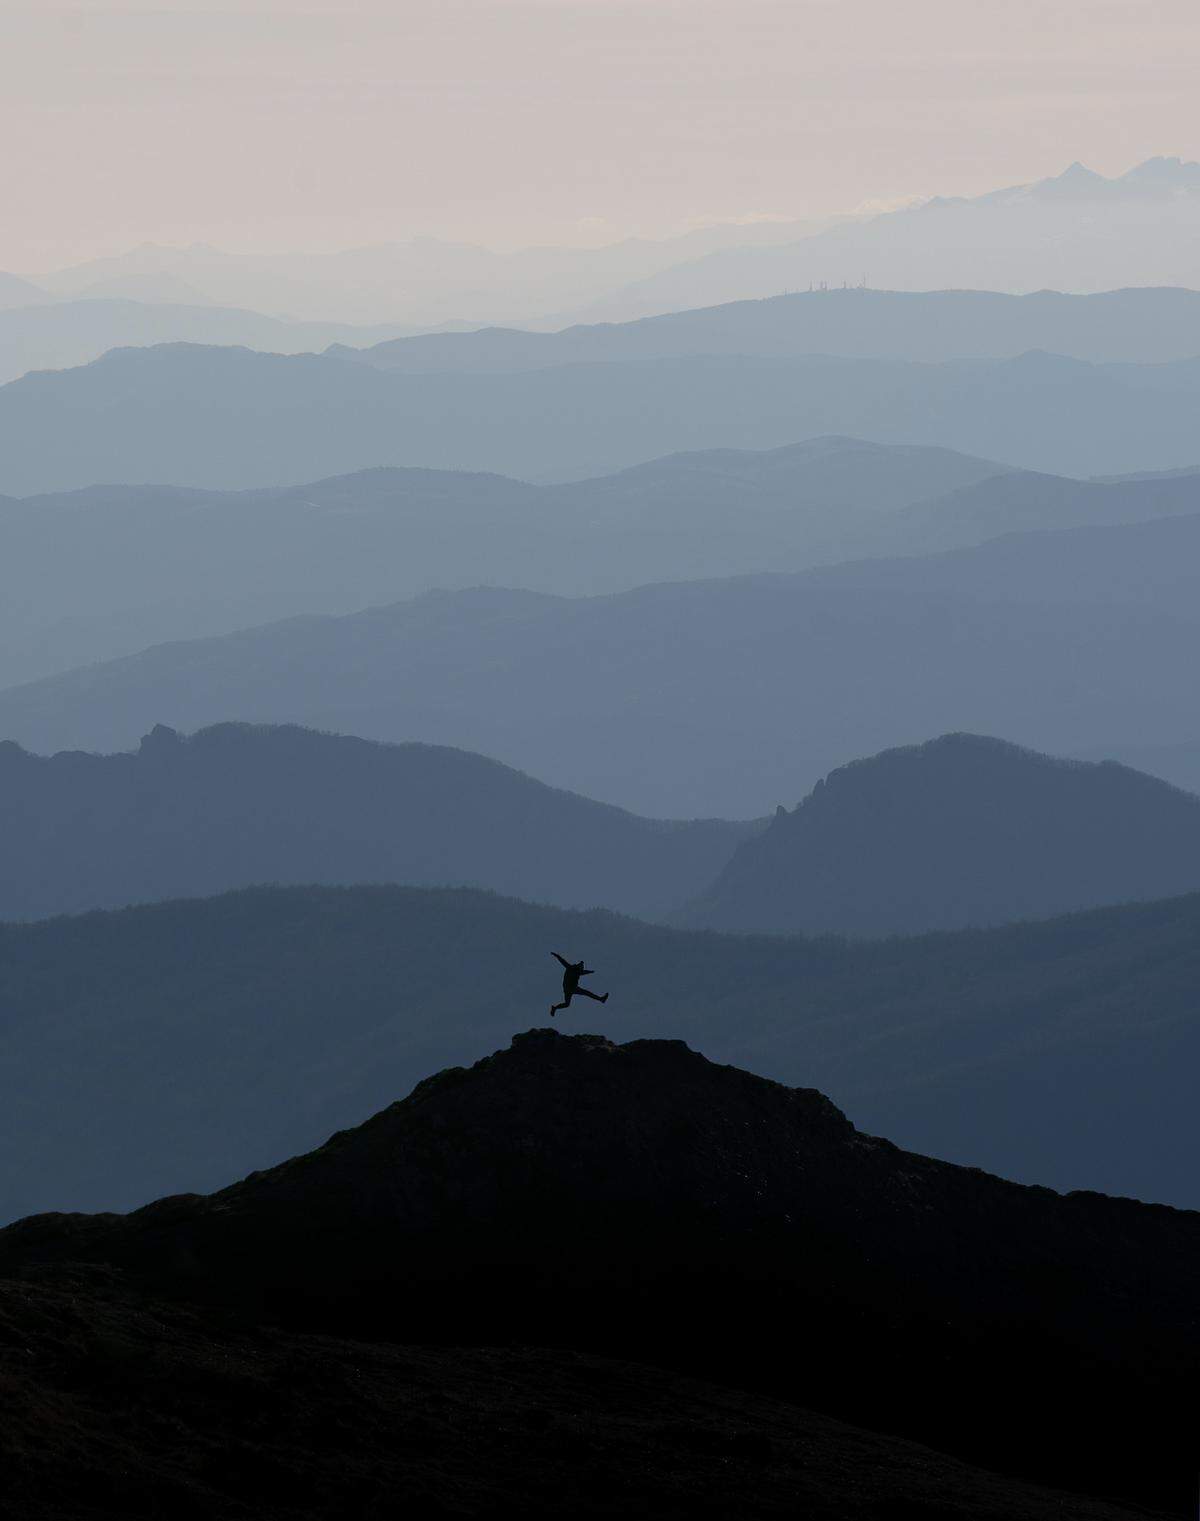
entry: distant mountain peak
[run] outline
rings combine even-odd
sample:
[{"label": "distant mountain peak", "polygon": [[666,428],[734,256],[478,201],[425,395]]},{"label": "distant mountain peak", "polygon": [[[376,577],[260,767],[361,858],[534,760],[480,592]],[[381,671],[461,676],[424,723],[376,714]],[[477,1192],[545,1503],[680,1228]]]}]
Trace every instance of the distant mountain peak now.
[{"label": "distant mountain peak", "polygon": [[1076,159],[1057,177],[1058,182],[1087,181],[1097,181],[1104,178],[1097,173],[1089,169],[1080,161]]},{"label": "distant mountain peak", "polygon": [[[1189,191],[1200,190],[1200,164],[1186,161],[1178,157],[1157,156],[1143,161],[1117,176],[1109,177],[1092,170],[1077,160],[1058,175],[1036,182],[1025,188],[1030,197],[1040,200],[1090,198],[1117,199],[1133,192],[1140,196],[1180,190]],[[994,194],[1001,200],[1011,198],[1012,192],[1002,191]]]},{"label": "distant mountain peak", "polygon": [[1145,160],[1117,176],[1105,176],[1076,159],[1058,174],[1030,182],[1002,187],[974,196],[935,196],[918,206],[885,214],[877,220],[882,226],[927,211],[948,213],[975,208],[993,208],[998,212],[1019,211],[1021,207],[1067,205],[1079,201],[1118,201],[1168,199],[1179,193],[1200,193],[1200,164],[1176,157],[1160,156]]},{"label": "distant mountain peak", "polygon": [[1119,181],[1175,185],[1190,188],[1200,187],[1200,162],[1182,159],[1178,156],[1160,156],[1149,158],[1134,166],[1119,177]]},{"label": "distant mountain peak", "polygon": [[139,747],[139,754],[150,755],[174,750],[184,742],[178,731],[172,727],[159,723],[154,726],[152,730],[142,737]]},{"label": "distant mountain peak", "polygon": [[977,733],[949,732],[921,744],[892,748],[834,769],[793,811],[777,814],[765,831],[741,844],[710,890],[686,917],[691,925],[725,930],[875,936],[978,927],[1063,913],[1111,902],[1140,900],[1200,889],[1200,800],[1160,780],[1119,765],[1062,759]]}]

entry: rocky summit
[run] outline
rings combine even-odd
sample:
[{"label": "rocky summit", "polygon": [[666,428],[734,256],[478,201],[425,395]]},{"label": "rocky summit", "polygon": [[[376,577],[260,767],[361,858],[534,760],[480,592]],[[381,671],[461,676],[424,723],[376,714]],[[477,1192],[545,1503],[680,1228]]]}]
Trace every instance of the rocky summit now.
[{"label": "rocky summit", "polygon": [[1060,1195],[912,1154],[859,1132],[824,1096],[709,1062],[677,1041],[640,1040],[617,1046],[602,1037],[536,1029],[469,1069],[449,1069],[419,1084],[410,1096],[311,1152],[210,1196],[174,1196],[126,1216],[34,1216],[0,1233],[0,1268],[29,1276],[84,1262],[113,1267],[145,1293],[212,1302],[297,1331],[333,1331],[396,1341],[558,1345],[643,1360],[792,1400],[1036,1480],[1161,1504],[1183,1493],[1200,1335],[1193,1284],[1200,1259],[1200,1215],[1089,1194]]}]

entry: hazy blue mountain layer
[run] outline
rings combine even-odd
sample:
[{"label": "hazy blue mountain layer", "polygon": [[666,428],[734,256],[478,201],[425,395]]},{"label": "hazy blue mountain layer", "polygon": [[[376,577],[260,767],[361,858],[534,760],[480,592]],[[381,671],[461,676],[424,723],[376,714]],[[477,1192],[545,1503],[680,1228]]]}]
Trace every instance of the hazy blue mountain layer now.
[{"label": "hazy blue mountain layer", "polygon": [[174,342],[241,345],[279,353],[300,353],[340,342],[353,346],[388,340],[406,331],[395,324],[380,324],[373,328],[334,323],[290,321],[235,307],[206,304],[185,289],[169,293],[168,299],[127,298],[117,291],[70,301],[56,301],[42,297],[32,304],[6,309],[0,295],[0,384],[33,370],[58,369],[89,363],[111,349]]},{"label": "hazy blue mountain layer", "polygon": [[979,543],[1007,532],[1122,523],[1200,512],[1200,474],[1190,473],[1104,483],[1013,470],[946,450],[827,437],[768,451],[711,450],[670,456],[608,476],[550,487],[490,475],[397,468],[363,471],[298,487],[227,493],[168,487],[102,487],[0,503],[0,687],[176,639],[208,636],[294,614],[345,612],[438,588],[499,584],[573,595],[621,591],[656,581],[803,568],[871,555],[907,555]]},{"label": "hazy blue mountain layer", "polygon": [[1076,162],[1056,176],[971,197],[944,196],[869,218],[850,221],[774,248],[717,250],[636,281],[578,314],[585,321],[615,320],[803,289],[813,283],[853,287],[864,281],[883,289],[923,292],[934,289],[1028,292],[1084,291],[1105,292],[1128,286],[1186,286],[1194,283],[1200,237],[1200,163],[1156,156],[1111,179]]},{"label": "hazy blue mountain layer", "polygon": [[833,772],[792,812],[780,811],[761,836],[742,843],[713,886],[690,906],[682,921],[692,926],[738,931],[879,936],[1000,924],[1119,902],[1151,899],[1200,889],[1200,797],[1123,766],[1054,759],[995,739],[957,733],[852,763]]},{"label": "hazy blue mountain layer", "polygon": [[1191,358],[1200,352],[1200,292],[1184,288],[1126,288],[1083,296],[1045,289],[1024,296],[979,289],[923,290],[834,289],[796,292],[679,311],[618,323],[578,324],[553,333],[493,328],[473,332],[419,335],[387,340],[367,348],[337,350],[381,368],[412,373],[491,373],[529,371],[555,365],[724,354],[794,357],[817,354],[847,357],[937,361],[971,358],[1012,358],[1036,349],[1095,362],[1158,362]]},{"label": "hazy blue mountain layer", "polygon": [[1079,476],[1171,468],[1195,462],[1195,417],[1200,406],[1200,358],[1158,365],[1092,364],[1041,353],[938,364],[882,359],[704,356],[559,366],[518,375],[399,375],[336,356],[285,356],[182,344],[120,350],[75,370],[31,374],[0,388],[0,492],[19,495],[116,481],[227,488],[294,483],[384,463],[498,472],[531,479],[564,480],[608,472],[673,451],[711,447],[770,448],[794,442],[798,434],[850,434],[882,442],[937,445],[1027,468]]},{"label": "hazy blue mountain layer", "polygon": [[1060,175],[967,198],[941,196],[879,215],[713,225],[667,239],[628,238],[596,248],[538,247],[501,251],[466,242],[426,236],[332,252],[239,254],[201,244],[179,247],[147,245],[38,276],[39,289],[17,281],[9,299],[22,306],[41,296],[119,295],[148,301],[179,300],[183,291],[217,304],[324,321],[437,325],[452,319],[561,328],[566,321],[609,322],[797,291],[822,283],[922,293],[932,290],[1046,292],[1191,285],[1195,280],[1200,222],[1200,165],[1158,156],[1112,179],[1073,163]]},{"label": "hazy blue mountain layer", "polygon": [[[911,505],[981,481],[1005,468],[936,448],[874,445],[846,438],[823,438],[768,452],[720,450],[672,456],[610,476],[550,488],[479,473],[393,469],[370,470],[296,487],[228,494],[173,487],[103,487],[0,503],[0,686],[132,652],[163,640],[204,636],[300,613],[345,612],[434,589],[499,583],[574,595],[621,590],[643,583],[823,563],[898,542],[883,519]],[[1141,486],[1110,490],[1117,509],[1137,516]],[[1030,484],[1039,500],[1047,494],[1039,477]]]},{"label": "hazy blue mountain layer", "polygon": [[120,293],[134,299],[161,301],[164,293],[190,289],[198,298],[224,305],[315,320],[361,323],[398,322],[425,327],[474,319],[474,323],[524,320],[575,307],[660,270],[722,248],[790,242],[835,221],[827,217],[819,221],[710,225],[680,236],[657,239],[631,237],[591,248],[539,246],[503,252],[475,243],[423,236],[327,252],[237,253],[204,244],[181,246],[144,244],[112,256],[91,259],[41,277],[45,290],[59,297]]},{"label": "hazy blue mountain layer", "polygon": [[944,495],[904,507],[874,525],[872,538],[863,537],[864,552],[890,554],[926,553],[981,543],[1004,534],[1081,527],[1107,527],[1175,516],[1200,515],[1200,473],[1189,470],[1156,474],[1119,481],[1090,481],[1025,471],[1002,472],[951,490]]},{"label": "hazy blue mountain layer", "polygon": [[70,752],[43,759],[0,741],[0,917],[27,918],[214,892],[260,883],[468,885],[568,907],[606,907],[636,914],[659,914],[675,908],[718,872],[755,826],[709,821],[678,823],[646,819],[552,788],[476,754],[423,744],[389,746],[291,728],[263,729],[227,724],[184,738],[160,726],[132,753],[102,756]]},{"label": "hazy blue mountain layer", "polygon": [[841,564],[804,573],[649,586],[621,595],[576,599],[494,589],[432,595],[343,617],[291,619],[217,639],[158,646],[127,659],[85,668],[0,693],[0,734],[34,751],[128,749],[159,722],[187,731],[227,719],[296,723],[379,739],[418,740],[480,751],[559,786],[653,816],[749,818],[795,802],[832,768],[876,751],[951,731],[993,733],[1054,754],[1076,754],[1121,741],[1184,743],[1197,732],[1189,704],[1200,641],[1200,525],[1200,515],[1118,527],[1006,536],[981,546],[923,557]]},{"label": "hazy blue mountain layer", "polygon": [[164,1193],[211,1188],[321,1142],[331,1131],[363,1120],[436,1067],[465,1061],[529,1023],[547,1024],[561,975],[549,952],[586,958],[607,1005],[572,1005],[563,1028],[601,1029],[615,1038],[676,1037],[786,1082],[819,1085],[861,1126],[915,1149],[1031,1182],[1196,1205],[1197,1114],[1191,1092],[1200,1044],[1195,988],[1200,971],[1200,895],[1005,928],[873,943],[684,933],[598,912],[575,913],[462,890],[366,887],[267,889],[0,928],[0,1215],[8,1219],[37,1209],[127,1208]]},{"label": "hazy blue mountain layer", "polygon": [[296,728],[222,724],[185,738],[160,725],[130,754],[39,757],[0,741],[0,918],[25,919],[212,893],[257,884],[394,884],[479,887],[564,907],[598,907],[725,931],[875,936],[989,925],[1200,889],[1200,799],[1122,765],[1058,760],[993,739],[958,734],[855,762],[829,774],[792,814],[781,809],[770,825],[648,819],[553,788],[477,754],[425,744],[387,745]]}]

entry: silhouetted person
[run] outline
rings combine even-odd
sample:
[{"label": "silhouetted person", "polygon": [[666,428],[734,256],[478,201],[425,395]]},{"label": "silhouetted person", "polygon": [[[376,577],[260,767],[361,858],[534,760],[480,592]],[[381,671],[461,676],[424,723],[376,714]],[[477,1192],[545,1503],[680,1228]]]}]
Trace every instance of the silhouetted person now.
[{"label": "silhouetted person", "polygon": [[580,978],[593,974],[592,969],[588,969],[583,961],[576,963],[570,963],[561,955],[555,952],[550,954],[564,967],[563,984],[563,1002],[551,1005],[550,1014],[553,1018],[556,1013],[569,1007],[572,999],[576,994],[603,1003],[607,1001],[608,993],[598,994],[580,986]]}]

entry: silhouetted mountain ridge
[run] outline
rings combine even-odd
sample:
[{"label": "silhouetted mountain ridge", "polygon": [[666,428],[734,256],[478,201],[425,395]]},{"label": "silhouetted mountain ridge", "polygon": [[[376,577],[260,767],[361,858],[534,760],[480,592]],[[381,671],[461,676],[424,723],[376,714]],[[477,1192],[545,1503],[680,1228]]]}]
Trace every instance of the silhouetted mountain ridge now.
[{"label": "silhouetted mountain ridge", "polygon": [[318,1149],[212,1196],[165,1199],[123,1219],[34,1217],[0,1233],[0,1261],[10,1268],[65,1258],[113,1262],[163,1292],[230,1301],[306,1327],[339,1324],[428,1340],[516,1340],[614,1348],[814,1401],[827,1410],[980,1455],[1026,1475],[1159,1501],[1184,1493],[1192,1472],[1179,1444],[1191,1426],[1186,1394],[1200,1359],[1193,1300],[1200,1216],[1089,1195],[1056,1196],[908,1153],[859,1133],[825,1097],[710,1063],[679,1042],[610,1040],[535,1029],[468,1070],[450,1070],[419,1084],[410,1097]]},{"label": "silhouetted mountain ridge", "polygon": [[920,557],[839,564],[803,572],[649,586],[616,595],[573,600],[494,591],[415,599],[345,617],[297,619],[216,639],[163,646],[0,693],[0,734],[35,750],[126,748],[158,721],[186,730],[229,718],[294,723],[389,740],[413,737],[484,753],[574,791],[652,815],[750,818],[797,797],[828,771],[854,758],[947,731],[991,732],[1054,754],[1086,752],[1131,732],[1151,743],[1189,740],[1196,728],[1179,694],[1191,690],[1200,625],[1200,514],[1114,527],[1008,535],[975,547]]},{"label": "silhouetted mountain ridge", "polygon": [[28,918],[189,895],[204,895],[262,882],[283,884],[397,882],[419,885],[471,885],[570,907],[605,906],[632,913],[658,914],[676,906],[716,871],[755,826],[713,821],[678,823],[646,819],[555,789],[478,754],[415,743],[391,746],[289,727],[274,728],[226,723],[183,737],[161,724],[142,740],[137,752],[103,756],[72,752],[40,758],[0,741],[0,828],[6,847],[0,866],[0,918]]},{"label": "silhouetted mountain ridge", "polygon": [[470,1060],[506,1026],[546,1011],[560,984],[552,950],[587,958],[605,992],[604,1027],[613,1037],[674,1036],[790,1083],[819,1084],[861,1124],[919,1150],[1029,1181],[1196,1205],[1197,1114],[1190,1088],[1200,1049],[1194,990],[1200,974],[1200,894],[979,932],[869,942],[718,935],[667,929],[603,912],[575,913],[458,888],[268,888],[0,928],[0,1221],[40,1208],[128,1208],[164,1193],[221,1187],[248,1170],[312,1148],[334,1129],[358,1123],[435,1068]]},{"label": "silhouetted mountain ridge", "polygon": [[790,813],[780,810],[760,837],[741,844],[711,889],[690,907],[686,923],[723,930],[887,935],[991,925],[1120,902],[1168,896],[1200,889],[1200,798],[1111,761],[1098,764],[1052,758],[996,739],[951,733],[917,746],[894,749],[834,770]]}]

